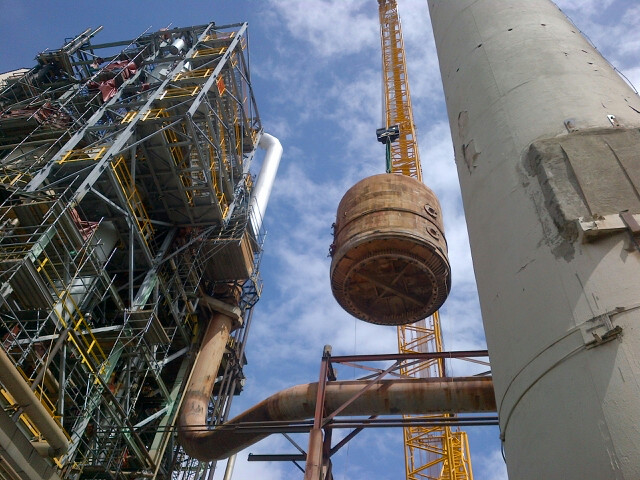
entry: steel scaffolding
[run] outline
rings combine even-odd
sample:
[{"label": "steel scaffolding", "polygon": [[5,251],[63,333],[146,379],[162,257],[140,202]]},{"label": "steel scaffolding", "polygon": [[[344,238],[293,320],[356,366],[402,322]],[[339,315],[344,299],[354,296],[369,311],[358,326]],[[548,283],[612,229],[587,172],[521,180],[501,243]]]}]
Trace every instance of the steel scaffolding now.
[{"label": "steel scaffolding", "polygon": [[[215,466],[187,458],[175,441],[174,425],[206,313],[199,301],[204,295],[239,304],[246,320],[228,344],[210,406],[209,421],[214,424],[226,419],[231,398],[242,389],[244,350],[252,308],[260,295],[259,261],[265,232],[254,231],[250,203],[253,180],[250,168],[262,131],[250,80],[246,24],[219,26],[212,24],[147,32],[133,39],[99,44],[93,39],[102,28],[89,29],[67,41],[62,48],[40,53],[35,68],[7,77],[0,95],[0,332],[3,351],[69,442],[47,460],[61,478],[209,478]],[[0,403],[32,447],[46,457],[52,444],[1,377]],[[17,462],[3,446],[0,453],[16,471]]]}]

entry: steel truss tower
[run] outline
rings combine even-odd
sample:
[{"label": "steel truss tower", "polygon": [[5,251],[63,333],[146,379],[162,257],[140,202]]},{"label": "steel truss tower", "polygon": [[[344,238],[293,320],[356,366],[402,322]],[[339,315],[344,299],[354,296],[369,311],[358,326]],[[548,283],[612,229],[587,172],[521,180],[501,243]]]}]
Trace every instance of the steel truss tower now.
[{"label": "steel truss tower", "polygon": [[263,237],[260,221],[249,208],[253,182],[250,164],[263,133],[248,73],[247,24],[220,26],[213,24],[163,30],[116,42],[93,43],[98,30],[88,29],[59,48],[38,54],[36,67],[9,78],[0,94],[0,379],[0,423],[10,439],[0,438],[1,476],[5,478],[206,478],[214,465],[189,459],[175,442],[174,424],[207,311],[202,298],[229,299],[243,311],[244,325],[229,341],[210,405],[209,422],[225,420],[231,398],[242,389],[243,351],[252,308],[261,293],[258,267]]},{"label": "steel truss tower", "polygon": [[[405,460],[406,476],[407,480],[433,479],[438,480],[473,480],[473,475],[467,433],[461,430],[444,425],[426,426],[418,426],[404,427]],[[412,324],[398,327],[398,344],[400,354],[417,353],[444,352],[439,313],[435,312],[431,317]],[[401,374],[419,378],[434,378],[446,376],[444,358],[435,358],[426,362],[403,366]],[[405,419],[414,421],[456,416],[451,414],[426,416],[404,415]]]},{"label": "steel truss tower", "polygon": [[[422,174],[411,102],[402,31],[396,0],[378,0],[381,35],[385,116],[385,127],[398,126],[398,140],[389,144],[390,172],[410,176],[422,181]],[[451,480],[473,479],[473,475],[466,432],[446,426],[418,426],[404,428],[406,480],[432,479]],[[398,326],[398,345],[400,353],[443,352],[439,313],[413,324]],[[408,365],[402,368],[401,374],[420,378],[445,376],[445,367],[443,358],[416,365]]]}]

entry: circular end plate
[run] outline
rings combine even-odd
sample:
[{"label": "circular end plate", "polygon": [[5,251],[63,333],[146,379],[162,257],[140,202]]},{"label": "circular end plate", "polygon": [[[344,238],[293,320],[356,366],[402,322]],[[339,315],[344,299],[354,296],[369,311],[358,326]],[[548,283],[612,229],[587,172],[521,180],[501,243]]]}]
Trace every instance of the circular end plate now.
[{"label": "circular end plate", "polygon": [[413,256],[407,253],[389,252],[376,252],[354,263],[346,274],[339,297],[343,300],[343,307],[354,316],[368,322],[387,325],[399,325],[413,323],[434,313],[442,304],[448,293],[441,288],[435,276],[422,259]]}]

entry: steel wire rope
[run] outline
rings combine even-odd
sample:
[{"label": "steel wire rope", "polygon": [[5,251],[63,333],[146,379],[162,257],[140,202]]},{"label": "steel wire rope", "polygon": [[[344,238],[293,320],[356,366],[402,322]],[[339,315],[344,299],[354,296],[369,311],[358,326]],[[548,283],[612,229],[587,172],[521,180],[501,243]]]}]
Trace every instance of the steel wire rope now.
[{"label": "steel wire rope", "polygon": [[560,11],[564,14],[567,19],[580,33],[597,52],[601,54],[601,56],[609,66],[625,80],[628,85],[632,88],[634,92],[638,95],[639,93],[635,86],[628,77],[627,77],[603,55],[595,44],[587,34],[577,26],[571,17],[565,12],[559,8]]}]

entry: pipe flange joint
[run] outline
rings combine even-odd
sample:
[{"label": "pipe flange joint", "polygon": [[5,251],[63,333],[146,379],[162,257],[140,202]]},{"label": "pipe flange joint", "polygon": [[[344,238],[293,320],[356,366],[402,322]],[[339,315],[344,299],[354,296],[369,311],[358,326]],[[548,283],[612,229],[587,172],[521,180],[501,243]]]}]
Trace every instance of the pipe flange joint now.
[{"label": "pipe flange joint", "polygon": [[242,312],[239,307],[214,298],[207,295],[203,295],[200,300],[200,305],[211,311],[225,315],[232,319],[233,323],[233,329],[236,329],[242,326],[243,322]]}]

